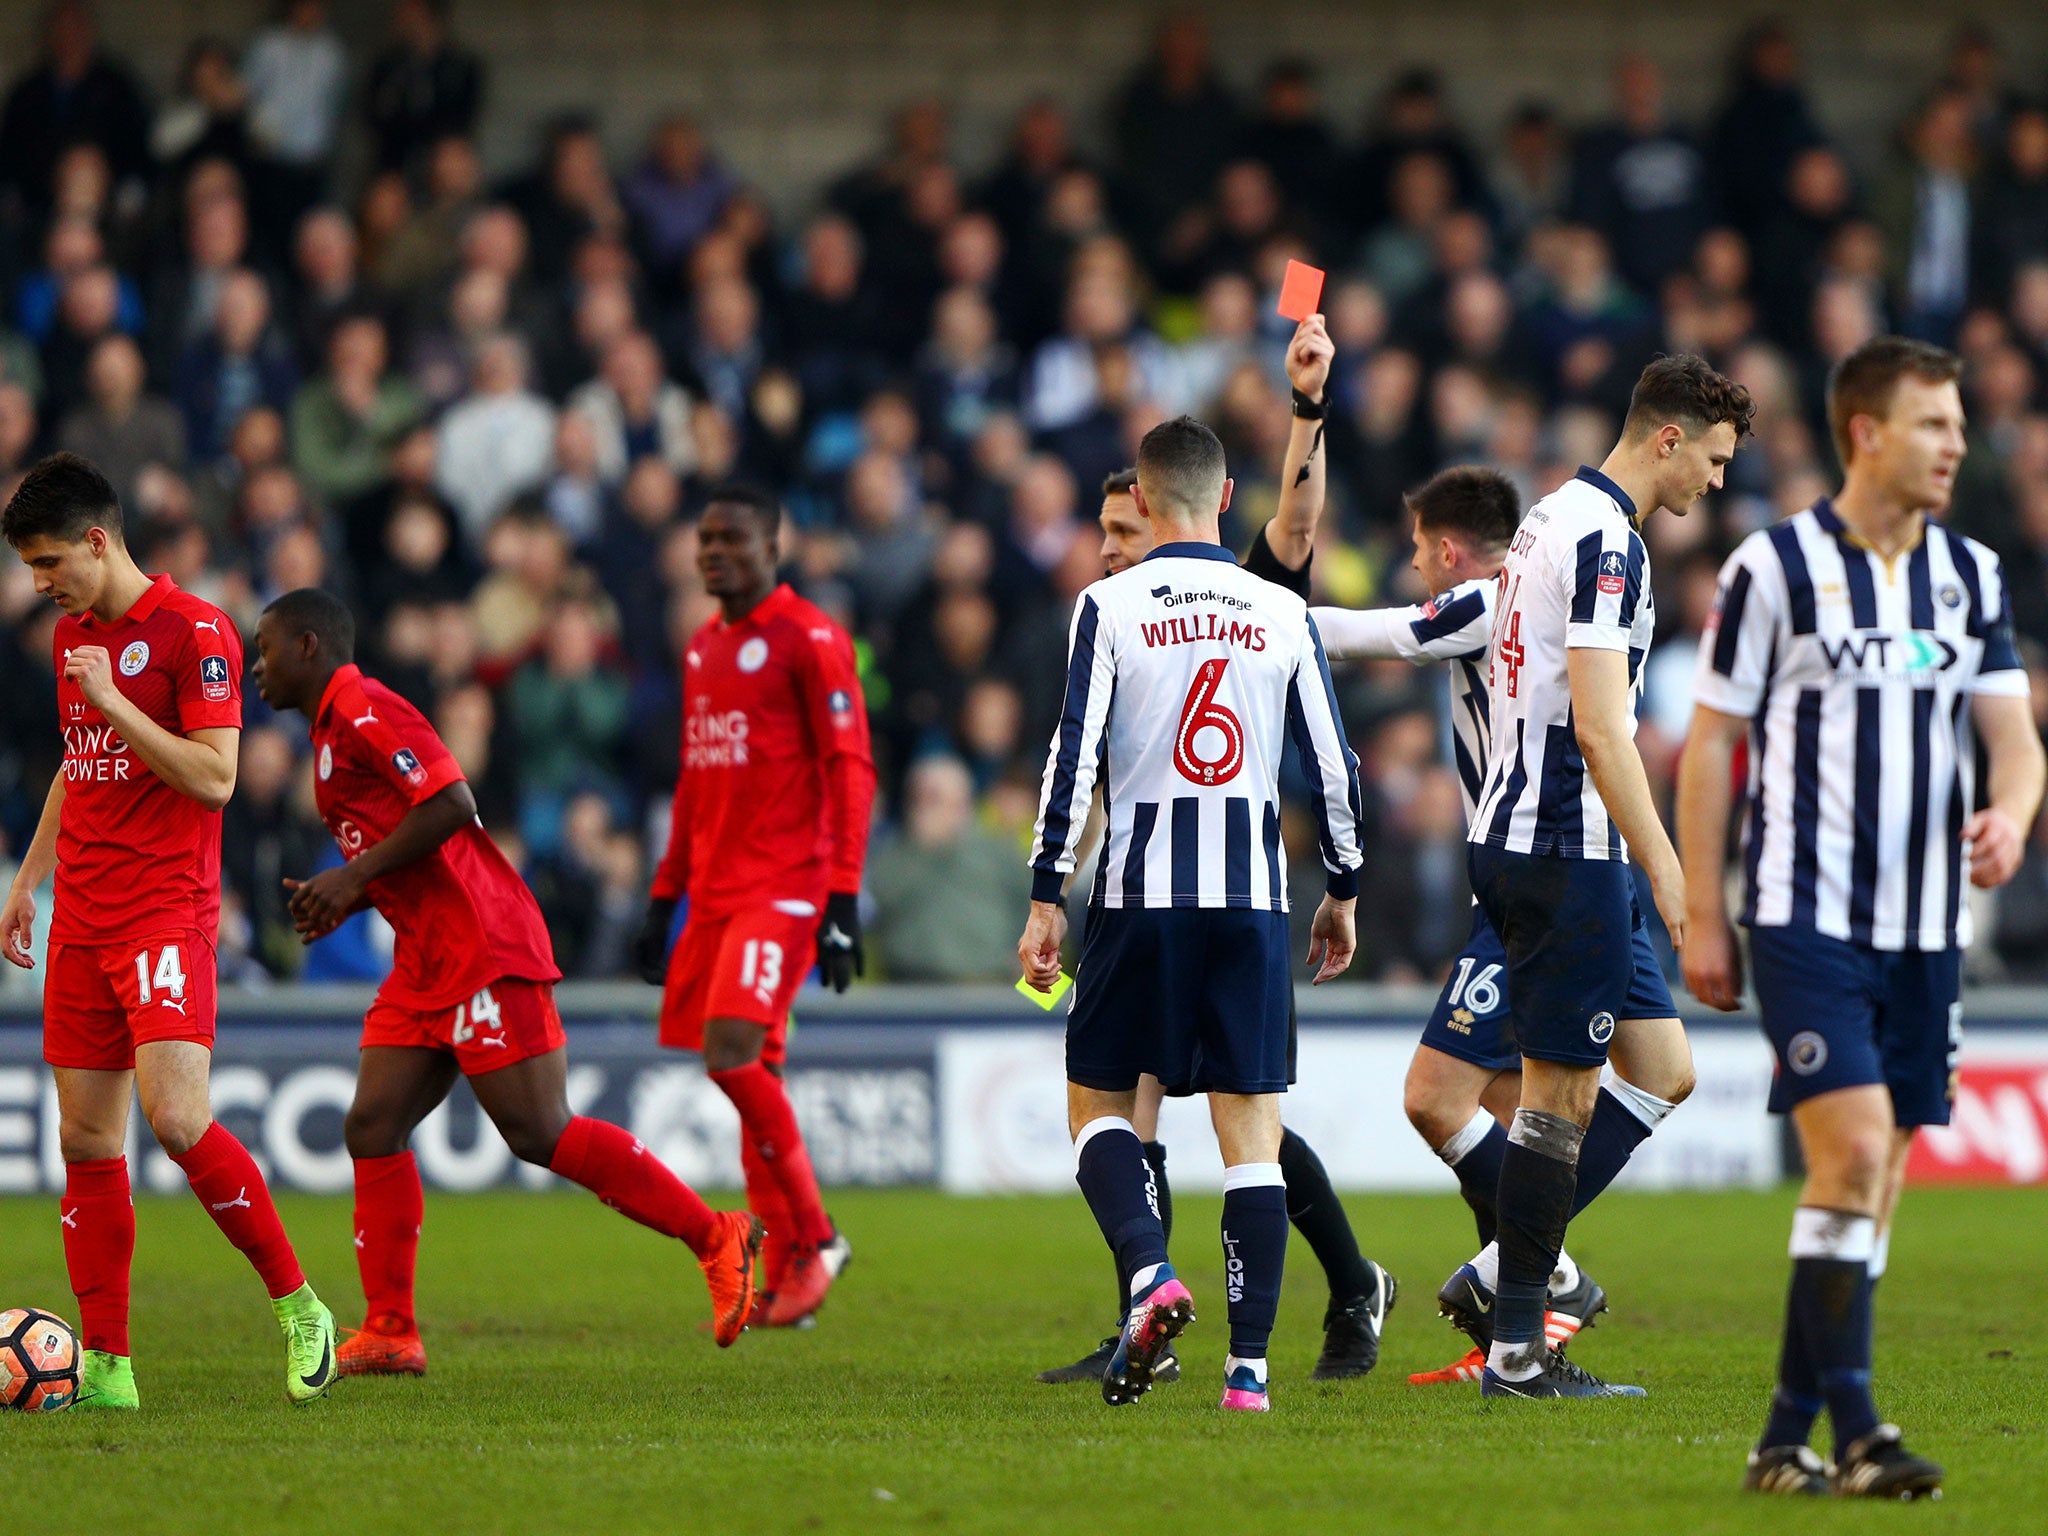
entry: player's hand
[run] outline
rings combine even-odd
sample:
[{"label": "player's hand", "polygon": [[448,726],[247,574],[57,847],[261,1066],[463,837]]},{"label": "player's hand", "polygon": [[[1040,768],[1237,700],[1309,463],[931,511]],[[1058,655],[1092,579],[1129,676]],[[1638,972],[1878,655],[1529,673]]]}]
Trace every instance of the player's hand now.
[{"label": "player's hand", "polygon": [[1326,894],[1313,918],[1307,964],[1318,968],[1311,985],[1319,985],[1341,974],[1352,963],[1356,948],[1355,921],[1355,900],[1340,900]]},{"label": "player's hand", "polygon": [[856,975],[864,975],[864,954],[856,894],[829,894],[817,939],[818,963],[825,983],[836,993],[845,993]]},{"label": "player's hand", "polygon": [[666,982],[670,930],[678,903],[674,898],[652,898],[632,950],[634,969],[642,980],[652,985],[661,986]]},{"label": "player's hand", "polygon": [[108,705],[120,694],[115,685],[111,658],[105,646],[87,645],[70,650],[64,663],[64,677],[78,685],[86,700],[104,713]]},{"label": "player's hand", "polygon": [[1744,981],[1742,960],[1725,913],[1687,923],[1687,941],[1681,956],[1681,973],[1688,988],[1699,1001],[1720,1011],[1735,1011],[1740,1005]]},{"label": "player's hand", "polygon": [[2024,853],[2024,835],[2010,815],[1995,807],[1989,807],[1970,816],[1962,831],[1963,841],[1969,845],[1971,882],[1977,887],[1987,889],[2001,885],[2010,880],[2018,870]]},{"label": "player's hand", "polygon": [[310,944],[332,932],[356,909],[363,896],[361,882],[352,872],[352,866],[344,865],[321,872],[302,882],[287,878],[282,882],[288,893],[288,907],[303,944]]},{"label": "player's hand", "polygon": [[32,892],[20,891],[10,895],[0,913],[0,952],[7,961],[24,970],[34,969],[35,963],[29,946],[36,910]]},{"label": "player's hand", "polygon": [[1683,954],[1687,947],[1687,909],[1683,875],[1677,860],[1673,857],[1666,871],[1651,874],[1650,881],[1654,904],[1665,925],[1673,949]]},{"label": "player's hand", "polygon": [[1293,387],[1313,399],[1322,398],[1334,357],[1334,343],[1329,337],[1322,314],[1312,314],[1298,324],[1296,332],[1289,345],[1285,360],[1285,369]]},{"label": "player's hand", "polygon": [[1028,921],[1017,947],[1025,981],[1038,992],[1050,992],[1057,983],[1061,972],[1061,950],[1068,927],[1063,904],[1033,901]]}]

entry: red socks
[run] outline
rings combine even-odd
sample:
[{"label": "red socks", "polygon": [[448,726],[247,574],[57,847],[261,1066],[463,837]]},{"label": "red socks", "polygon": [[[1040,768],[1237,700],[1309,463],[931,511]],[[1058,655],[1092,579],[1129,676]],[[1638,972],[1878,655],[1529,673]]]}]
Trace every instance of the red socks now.
[{"label": "red socks", "polygon": [[712,1235],[716,1221],[711,1209],[636,1138],[616,1125],[586,1117],[575,1117],[562,1134],[549,1164],[551,1171],[589,1189],[605,1204],[665,1236],[679,1239],[701,1256]]},{"label": "red socks", "polygon": [[739,1111],[743,1136],[753,1147],[775,1182],[789,1213],[792,1241],[806,1246],[829,1242],[833,1231],[824,1209],[808,1152],[804,1144],[784,1084],[758,1060],[733,1070],[708,1074]]},{"label": "red socks", "polygon": [[229,1239],[257,1269],[273,1299],[288,1295],[305,1285],[304,1276],[259,1169],[240,1142],[216,1120],[186,1153],[174,1158],[189,1179],[192,1189]]},{"label": "red socks", "polygon": [[354,1160],[355,1197],[354,1243],[366,1304],[366,1321],[386,1332],[403,1333],[416,1327],[414,1287],[417,1254],[423,1215],[423,1192],[414,1155],[409,1150],[395,1155]]},{"label": "red socks", "polygon": [[753,1138],[743,1134],[740,1139],[748,1208],[763,1221],[766,1231],[760,1257],[761,1288],[770,1294],[777,1290],[795,1246],[794,1223],[772,1169],[756,1149]]},{"label": "red socks", "polygon": [[123,1356],[129,1356],[130,1277],[136,1226],[125,1157],[68,1163],[65,1195],[59,1209],[70,1283],[79,1303],[83,1348]]}]

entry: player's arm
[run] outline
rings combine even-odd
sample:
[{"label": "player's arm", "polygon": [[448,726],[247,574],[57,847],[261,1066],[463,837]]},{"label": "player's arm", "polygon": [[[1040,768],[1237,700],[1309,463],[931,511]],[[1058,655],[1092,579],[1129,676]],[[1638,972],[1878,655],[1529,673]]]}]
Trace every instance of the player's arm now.
[{"label": "player's arm", "polygon": [[677,780],[673,791],[667,845],[652,877],[648,908],[632,949],[635,972],[647,983],[658,986],[665,984],[670,934],[678,904],[688,886],[691,851],[692,801],[693,779],[688,769],[686,743],[679,751]]},{"label": "player's arm", "polygon": [[356,911],[368,905],[368,887],[377,880],[431,855],[478,815],[471,787],[459,777],[412,807],[387,837],[365,848],[357,857],[302,881],[285,878],[291,913],[303,943],[310,943],[327,934]]},{"label": "player's arm", "polygon": [[2027,695],[1977,692],[1972,701],[1972,719],[1989,755],[1988,805],[1970,817],[1962,831],[1970,850],[1972,883],[1983,889],[2002,885],[2016,874],[2023,856],[2026,834],[2039,811],[2048,777],[2048,762]]},{"label": "player's arm", "polygon": [[23,969],[33,969],[34,962],[28,945],[35,916],[34,893],[55,870],[57,837],[65,794],[65,781],[61,770],[53,779],[36,832],[21,861],[0,916],[0,950],[8,961]]},{"label": "player's arm", "polygon": [[1630,686],[1627,651],[1575,645],[1566,651],[1576,741],[1608,815],[1648,874],[1655,903],[1676,948],[1685,948],[1685,890],[1680,862],[1658,814],[1629,718]]},{"label": "player's arm", "polygon": [[65,662],[64,672],[127,744],[131,752],[164,783],[210,810],[220,810],[232,796],[236,780],[240,730],[236,727],[206,727],[181,735],[162,727],[115,687],[111,657],[103,646],[82,646],[72,650]]},{"label": "player's arm", "polygon": [[1018,948],[1026,981],[1039,991],[1050,991],[1060,976],[1060,947],[1067,928],[1063,900],[1064,884],[1078,864],[1078,853],[1094,791],[1102,734],[1106,730],[1115,672],[1114,633],[1091,590],[1079,598],[1070,632],[1069,667],[1060,720],[1050,749],[1033,840],[1031,909]]},{"label": "player's arm", "polygon": [[1330,659],[1405,659],[1417,665],[1450,660],[1485,650],[1491,635],[1491,620],[1481,583],[1473,582],[1443,594],[1429,604],[1362,610],[1315,606],[1310,612]]},{"label": "player's arm", "polygon": [[828,855],[827,902],[818,933],[818,957],[824,983],[841,993],[865,970],[858,900],[877,784],[868,722],[851,639],[835,628],[823,639],[814,631],[807,665],[799,674],[813,741],[821,757]]},{"label": "player's arm", "polygon": [[1312,984],[1319,985],[1345,971],[1356,954],[1355,906],[1363,857],[1358,834],[1363,805],[1356,760],[1344,736],[1334,690],[1316,624],[1310,618],[1287,701],[1287,725],[1310,780],[1320,851],[1326,870],[1326,894],[1313,918],[1308,963],[1317,968]]},{"label": "player's arm", "polygon": [[1738,1008],[1743,987],[1742,964],[1726,909],[1725,889],[1727,840],[1733,809],[1733,762],[1735,747],[1750,728],[1750,720],[1701,703],[1695,706],[1679,765],[1676,808],[1679,852],[1684,874],[1687,939],[1681,963],[1686,985],[1701,1002],[1725,1012]]},{"label": "player's arm", "polygon": [[[1293,415],[1276,511],[1262,533],[1274,558],[1290,571],[1300,571],[1309,561],[1326,494],[1326,456],[1323,450],[1324,422],[1319,411],[1311,418]],[[1289,347],[1284,365],[1295,394],[1320,406],[1324,403],[1334,348],[1321,315],[1315,314],[1300,323]]]}]

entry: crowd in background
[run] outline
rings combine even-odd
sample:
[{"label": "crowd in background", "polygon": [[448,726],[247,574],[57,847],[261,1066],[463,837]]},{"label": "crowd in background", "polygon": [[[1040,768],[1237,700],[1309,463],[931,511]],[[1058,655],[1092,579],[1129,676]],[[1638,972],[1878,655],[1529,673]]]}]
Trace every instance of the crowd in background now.
[{"label": "crowd in background", "polygon": [[[996,164],[961,163],[942,101],[907,103],[879,147],[785,222],[719,158],[717,123],[667,117],[630,161],[608,157],[595,118],[553,122],[526,171],[489,179],[474,141],[489,82],[435,0],[396,0],[382,51],[351,58],[318,0],[290,0],[254,37],[194,40],[172,95],[151,101],[68,0],[0,106],[0,493],[36,456],[61,447],[90,455],[119,487],[138,559],[229,609],[247,635],[268,598],[309,583],[343,592],[360,616],[363,662],[429,713],[474,784],[483,819],[532,882],[570,975],[623,974],[677,765],[679,651],[714,611],[694,577],[691,517],[712,484],[740,476],[785,498],[788,577],[856,634],[883,781],[868,885],[871,970],[896,979],[1010,979],[1028,885],[1024,860],[1076,592],[1101,574],[1097,488],[1153,423],[1186,410],[1217,428],[1238,486],[1225,537],[1242,547],[1271,512],[1290,413],[1274,294],[1289,257],[1328,267],[1330,493],[1312,571],[1323,602],[1415,601],[1401,492],[1450,462],[1496,464],[1532,499],[1607,451],[1638,368],[1660,350],[1699,351],[1758,396],[1758,433],[1703,511],[1647,525],[1661,599],[1639,741],[1662,795],[1688,719],[1693,649],[1731,543],[1829,490],[1837,473],[1821,407],[1828,366],[1874,333],[1897,329],[1962,351],[1971,440],[1951,519],[2002,553],[2043,718],[2048,714],[2048,101],[1983,32],[1960,32],[1879,161],[1852,162],[1809,102],[1795,33],[1763,23],[1740,41],[1719,108],[1699,122],[1674,118],[1651,58],[1617,58],[1608,100],[1522,104],[1482,128],[1457,120],[1434,73],[1395,69],[1361,133],[1329,120],[1311,66],[1275,58],[1249,94],[1224,83],[1199,19],[1168,19],[1105,114],[1100,157],[1059,102],[1024,108]],[[1433,980],[1462,945],[1468,920],[1461,802],[1447,762],[1444,679],[1395,663],[1352,669],[1339,683],[1367,794],[1369,865],[1356,976]],[[225,845],[224,980],[376,974],[381,960],[364,924],[302,954],[278,882],[335,857],[312,809],[304,730],[251,700]],[[48,606],[17,565],[0,574],[0,859],[27,839],[58,758]],[[2048,834],[1977,956],[2014,976],[2048,977]],[[1287,827],[1299,881],[1319,884],[1311,834],[1298,816]],[[344,134],[367,134],[365,173],[338,174]]]}]

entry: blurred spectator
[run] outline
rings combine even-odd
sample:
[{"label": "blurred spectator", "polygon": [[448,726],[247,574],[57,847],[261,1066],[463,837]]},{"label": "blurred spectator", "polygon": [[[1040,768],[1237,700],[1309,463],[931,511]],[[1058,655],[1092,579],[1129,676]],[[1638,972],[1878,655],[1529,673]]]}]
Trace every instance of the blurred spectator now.
[{"label": "blurred spectator", "polygon": [[333,327],[343,316],[369,308],[358,264],[358,242],[353,223],[338,209],[322,208],[308,213],[298,226],[295,244],[295,286],[292,299],[291,339],[301,371],[316,371],[325,361]]},{"label": "blurred spectator", "polygon": [[186,445],[195,463],[208,464],[226,453],[235,428],[249,411],[260,406],[279,413],[289,408],[298,376],[284,341],[272,330],[269,288],[262,278],[245,268],[229,274],[222,287],[210,333],[188,344],[179,359],[173,390],[184,421]]},{"label": "blurred spectator", "polygon": [[881,972],[891,981],[962,982],[1008,982],[1015,967],[1016,914],[1029,897],[1029,873],[1017,849],[979,829],[974,820],[973,784],[965,765],[953,756],[929,756],[912,765],[906,781],[901,832],[877,846],[869,861],[868,883],[879,914],[870,934]]},{"label": "blurred spectator", "polygon": [[985,296],[968,287],[956,287],[944,294],[935,305],[931,338],[920,358],[916,387],[918,410],[928,441],[957,462],[995,411],[1016,409],[1020,387],[1016,354],[998,335],[996,316]]},{"label": "blurred spectator", "polygon": [[114,334],[99,342],[91,354],[88,373],[90,402],[75,410],[59,424],[58,446],[89,459],[109,478],[124,505],[134,502],[138,477],[146,466],[157,465],[180,471],[185,463],[185,432],[177,409],[167,402],[144,392],[145,370],[140,349],[131,338]]},{"label": "blurred spectator", "polygon": [[1901,326],[1918,338],[1947,344],[1967,304],[1971,267],[1972,231],[1972,183],[1978,161],[1969,97],[1957,90],[1938,91],[1917,112],[1904,131],[1900,153],[1882,185],[1878,210],[1891,259],[1890,275],[1899,300]]},{"label": "blurred spectator", "polygon": [[295,976],[303,963],[303,950],[286,903],[285,878],[306,879],[333,845],[320,819],[305,815],[294,781],[297,774],[294,739],[276,725],[261,725],[244,731],[241,741],[235,793],[222,815],[222,885],[237,898],[250,930],[249,953],[274,978]]},{"label": "blurred spectator", "polygon": [[1337,143],[1323,115],[1313,67],[1303,58],[1284,58],[1268,66],[1262,78],[1259,112],[1245,127],[1239,146],[1241,153],[1264,165],[1281,189],[1288,204],[1299,210],[1326,207],[1336,178],[1338,159]]},{"label": "blurred spectator", "polygon": [[1074,164],[1067,113],[1057,101],[1042,96],[1026,104],[1016,118],[1006,154],[980,188],[976,200],[994,215],[1012,252],[1018,252],[1037,230],[1054,179]]},{"label": "blurred spectator", "polygon": [[1824,137],[1807,100],[1796,43],[1785,22],[1767,19],[1752,26],[1737,43],[1732,88],[1716,120],[1710,140],[1710,156],[1718,203],[1724,216],[1753,243],[1761,239],[1775,219],[1787,211],[1789,175],[1795,158],[1824,144]]},{"label": "blurred spectator", "polygon": [[845,494],[847,518],[856,553],[846,575],[866,622],[884,625],[890,623],[921,584],[936,541],[899,460],[872,449],[857,459],[847,472]]},{"label": "blurred spectator", "polygon": [[707,399],[735,420],[745,414],[754,381],[765,360],[758,301],[749,285],[739,278],[725,278],[705,284],[697,293],[685,351],[690,371]]},{"label": "blurred spectator", "polygon": [[737,182],[712,154],[699,123],[687,115],[675,114],[663,119],[654,129],[645,158],[623,186],[622,195],[637,224],[637,244],[650,271],[672,271],[717,222],[737,188]]},{"label": "blurred spectator", "polygon": [[462,231],[479,206],[483,175],[476,148],[468,138],[451,134],[436,141],[423,156],[426,200],[401,224],[379,255],[374,277],[388,290],[402,293],[428,291],[448,281],[458,266]]},{"label": "blurred spectator", "polygon": [[589,119],[573,115],[559,120],[550,131],[541,166],[508,186],[506,197],[521,218],[530,241],[535,277],[545,283],[556,283],[568,275],[571,256],[585,238],[594,234],[623,236],[628,218],[614,186],[597,129]]},{"label": "blurred spectator", "polygon": [[39,424],[33,400],[27,390],[16,382],[0,383],[0,479],[8,478],[28,468],[30,451],[38,436]]},{"label": "blurred spectator", "polygon": [[1342,175],[1346,193],[1343,199],[1341,231],[1354,238],[1392,217],[1394,176],[1401,163],[1416,154],[1432,157],[1449,172],[1452,182],[1451,201],[1461,206],[1478,200],[1483,184],[1471,149],[1450,114],[1441,79],[1432,69],[1420,68],[1401,71],[1390,83],[1367,130],[1365,140]]},{"label": "blurred spectator", "polygon": [[1206,20],[1196,12],[1179,12],[1167,17],[1156,34],[1151,54],[1124,86],[1113,108],[1112,127],[1118,170],[1134,226],[1147,244],[1163,238],[1177,219],[1206,199],[1221,168],[1237,143],[1240,122],[1237,103],[1214,69]]},{"label": "blurred spectator", "polygon": [[2017,107],[2008,119],[2000,149],[1984,182],[1980,216],[1973,222],[1976,245],[1975,288],[1995,301],[2011,297],[2014,278],[2027,259],[2048,253],[2048,107],[2032,103]]},{"label": "blurred spectator", "polygon": [[1503,234],[1517,246],[1538,227],[1563,216],[1569,192],[1570,159],[1563,131],[1553,110],[1547,103],[1532,101],[1519,106],[1507,124],[1491,178]]},{"label": "blurred spectator", "polygon": [[596,441],[598,472],[608,484],[621,482],[631,461],[648,454],[660,456],[679,476],[693,469],[697,453],[690,423],[692,403],[688,392],[664,376],[661,354],[650,336],[635,330],[619,337],[606,351],[601,373],[569,395],[566,409],[585,418]]},{"label": "blurred spectator", "polygon": [[163,265],[152,282],[149,297],[149,343],[157,371],[169,377],[185,347],[211,331],[220,294],[230,275],[250,261],[248,209],[239,192],[194,178],[188,187],[184,248],[181,259]]},{"label": "blurred spectator", "polygon": [[606,591],[619,608],[622,649],[632,668],[667,671],[668,586],[661,558],[667,538],[680,521],[683,488],[667,462],[652,455],[635,461],[615,506],[607,507],[600,535],[595,542],[592,560]]},{"label": "blurred spectator", "polygon": [[540,487],[551,468],[556,413],[546,400],[528,387],[529,362],[525,342],[514,333],[502,332],[483,338],[477,345],[469,395],[451,408],[439,423],[436,476],[441,493],[455,506],[468,536],[477,541],[513,498]]},{"label": "blurred spectator", "polygon": [[187,173],[195,164],[210,160],[225,162],[246,178],[255,159],[248,128],[249,97],[230,48],[217,38],[203,37],[191,44],[180,71],[178,95],[158,112],[151,133],[151,152],[169,169],[171,191],[181,193]]},{"label": "blurred spectator", "polygon": [[119,284],[114,272],[100,264],[74,274],[65,280],[60,294],[56,321],[41,353],[43,388],[42,410],[46,419],[61,420],[84,401],[87,394],[87,369],[91,355],[103,339],[121,333]]},{"label": "blurred spectator", "polygon": [[817,218],[808,228],[803,239],[800,281],[785,306],[784,341],[803,395],[815,413],[841,412],[857,408],[867,391],[881,383],[881,319],[872,294],[863,281],[863,239],[851,221],[834,213]]},{"label": "blurred spectator", "polygon": [[0,188],[15,197],[31,216],[40,217],[49,208],[52,172],[65,147],[81,141],[97,145],[104,154],[116,185],[137,184],[147,171],[148,118],[141,92],[125,68],[102,53],[91,9],[83,0],[55,0],[44,15],[41,62],[18,80],[0,108]]},{"label": "blurred spectator", "polygon": [[295,464],[316,496],[337,502],[364,494],[386,477],[385,454],[422,415],[422,402],[410,382],[387,372],[388,350],[384,324],[373,315],[358,314],[340,321],[330,336],[326,371],[300,387],[291,407],[291,441]]},{"label": "blurred spectator", "polygon": [[[47,342],[55,325],[63,289],[71,276],[106,265],[105,243],[97,224],[81,214],[54,217],[44,238],[44,266],[21,277],[14,307],[16,321],[24,338],[39,345]],[[123,330],[136,334],[142,327],[144,309],[140,291],[127,275],[117,274],[119,292],[117,322]]]},{"label": "blurred spectator", "polygon": [[568,977],[611,977],[628,970],[629,948],[646,906],[641,861],[634,840],[613,828],[611,808],[603,796],[587,793],[571,797],[563,814],[560,843],[553,851],[531,860],[524,871],[547,925],[558,965]]},{"label": "blurred spectator", "polygon": [[288,228],[322,195],[334,150],[348,78],[348,60],[341,41],[329,25],[327,0],[283,0],[278,20],[254,36],[242,67],[250,102],[249,121],[253,137],[266,156],[262,178],[275,222]]},{"label": "blurred spectator", "polygon": [[522,834],[530,848],[551,853],[560,843],[562,815],[568,796],[580,790],[614,791],[625,742],[629,688],[625,679],[605,658],[606,639],[600,614],[586,601],[570,601],[558,607],[546,622],[540,654],[519,669],[506,688],[506,708],[516,743]]},{"label": "blurred spectator", "polygon": [[1656,295],[1666,277],[1685,266],[1711,218],[1711,194],[1706,163],[1692,139],[1666,116],[1662,68],[1645,54],[1629,52],[1615,66],[1614,85],[1617,119],[1586,132],[1576,149],[1570,205],[1572,217],[1604,234],[1622,276],[1642,294]]},{"label": "blurred spectator", "polygon": [[422,150],[450,135],[470,135],[475,129],[483,93],[483,67],[475,55],[456,46],[448,35],[447,0],[395,0],[390,17],[392,41],[372,64],[367,85],[365,110],[375,144],[377,167],[387,170],[405,169]]}]

